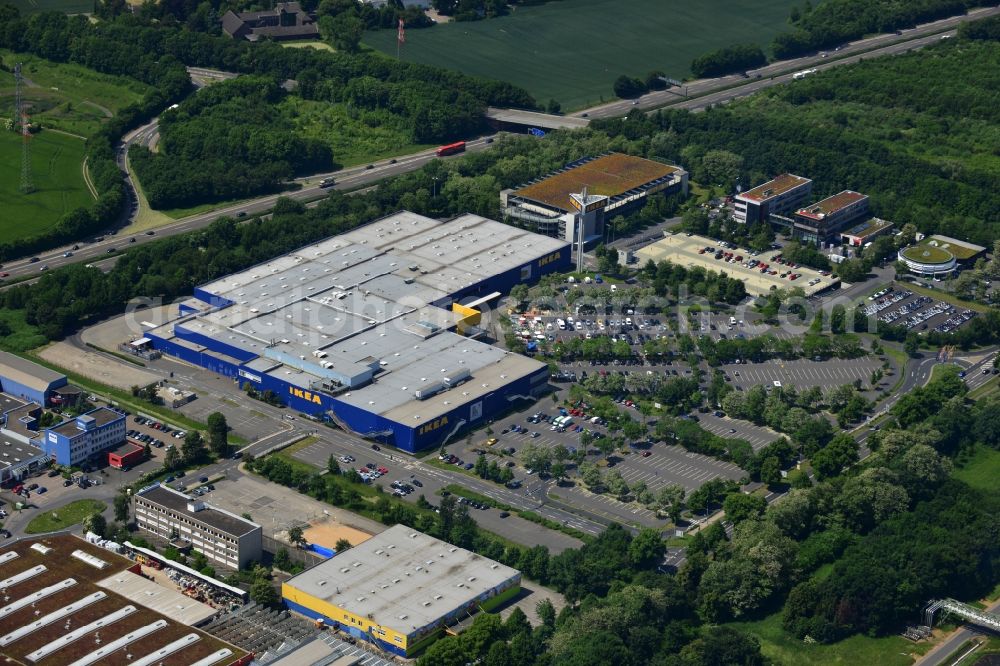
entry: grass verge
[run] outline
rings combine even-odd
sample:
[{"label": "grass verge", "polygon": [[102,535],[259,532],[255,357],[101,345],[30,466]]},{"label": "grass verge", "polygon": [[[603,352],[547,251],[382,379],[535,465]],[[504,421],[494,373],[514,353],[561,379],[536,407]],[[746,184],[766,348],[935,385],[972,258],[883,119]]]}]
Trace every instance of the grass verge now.
[{"label": "grass verge", "polygon": [[786,633],[781,625],[781,613],[776,613],[757,621],[732,623],[731,627],[754,634],[760,640],[762,653],[777,665],[788,666],[828,666],[834,664],[878,664],[882,666],[911,666],[914,655],[923,654],[932,647],[929,643],[915,644],[900,636],[891,636],[876,638],[857,635],[833,644],[812,644],[801,641]]},{"label": "grass verge", "polygon": [[107,506],[102,502],[90,499],[76,500],[58,509],[41,513],[34,517],[26,526],[25,532],[29,534],[37,534],[65,529],[71,526],[81,523],[85,517],[95,512],[103,512]]}]

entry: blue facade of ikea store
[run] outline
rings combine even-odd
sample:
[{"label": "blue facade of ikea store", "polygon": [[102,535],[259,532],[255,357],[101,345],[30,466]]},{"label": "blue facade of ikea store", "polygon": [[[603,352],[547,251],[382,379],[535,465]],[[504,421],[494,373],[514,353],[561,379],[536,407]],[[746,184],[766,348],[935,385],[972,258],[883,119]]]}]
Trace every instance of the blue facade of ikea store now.
[{"label": "blue facade of ikea store", "polygon": [[[509,383],[473,402],[458,406],[453,410],[417,427],[404,424],[384,417],[321,392],[308,391],[279,378],[247,367],[247,363],[257,358],[256,354],[187,329],[180,323],[173,328],[178,339],[206,348],[204,352],[156,335],[155,331],[147,333],[156,349],[239,382],[241,386],[249,384],[258,391],[271,391],[292,409],[326,419],[331,411],[338,420],[356,433],[410,452],[414,452],[436,446],[461,428],[479,425],[508,410],[518,396],[530,396],[548,381],[548,368]],[[562,249],[511,270],[492,276],[441,299],[435,305],[448,308],[451,302],[474,296],[496,292],[507,293],[515,285],[534,281],[546,274],[565,271],[571,269],[571,253],[568,243]],[[207,292],[199,287],[194,290],[195,297],[216,307],[227,305],[231,302]]]}]

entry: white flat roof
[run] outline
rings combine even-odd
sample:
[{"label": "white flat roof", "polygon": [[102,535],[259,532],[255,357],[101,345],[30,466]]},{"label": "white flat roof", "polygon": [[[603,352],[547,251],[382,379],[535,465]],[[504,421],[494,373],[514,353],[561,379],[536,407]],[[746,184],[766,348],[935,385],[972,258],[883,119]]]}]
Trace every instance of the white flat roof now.
[{"label": "white flat roof", "polygon": [[194,626],[208,618],[215,616],[219,611],[180,592],[160,585],[128,570],[123,570],[95,583],[100,587],[110,590],[132,601],[189,626]]},{"label": "white flat roof", "polygon": [[397,524],[362,543],[290,579],[286,585],[406,635],[416,632],[471,602],[484,593],[514,579],[521,581],[519,571],[464,549],[457,547],[401,524]]}]

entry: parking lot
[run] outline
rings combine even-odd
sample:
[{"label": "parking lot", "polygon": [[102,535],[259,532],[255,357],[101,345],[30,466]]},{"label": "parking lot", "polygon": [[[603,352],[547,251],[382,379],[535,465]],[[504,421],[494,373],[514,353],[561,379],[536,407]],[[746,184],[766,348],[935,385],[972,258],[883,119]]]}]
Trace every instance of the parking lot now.
[{"label": "parking lot", "polygon": [[721,437],[742,439],[750,443],[755,452],[780,438],[781,435],[766,428],[754,425],[745,421],[733,419],[726,417],[717,417],[712,413],[699,414],[699,424],[703,429]]},{"label": "parking lot", "polygon": [[651,260],[655,262],[665,261],[688,268],[697,266],[716,272],[723,272],[733,278],[743,280],[747,293],[756,296],[765,295],[776,289],[801,287],[807,296],[821,292],[839,283],[839,278],[832,275],[822,275],[820,271],[802,266],[785,264],[780,258],[780,250],[757,253],[743,248],[736,248],[706,237],[679,233],[663,238],[635,252],[640,266]]},{"label": "parking lot", "polygon": [[825,389],[852,383],[859,379],[865,386],[869,384],[873,371],[882,366],[882,362],[876,358],[867,357],[858,359],[837,359],[829,361],[796,360],[786,361],[771,361],[753,364],[730,365],[724,366],[724,373],[731,378],[732,384],[743,390],[755,385],[770,387],[777,381],[783,386],[793,386],[797,388],[806,388],[817,386]]},{"label": "parking lot", "polygon": [[[392,492],[392,482],[399,481],[413,486],[413,491],[404,496],[407,501],[415,502],[421,494],[434,505],[440,501],[438,494],[446,485],[462,481],[454,475],[408,457],[387,452],[370,450],[367,455],[358,441],[338,431],[323,432],[323,438],[294,452],[295,458],[316,466],[325,466],[330,454],[337,458],[347,455],[356,459],[350,463],[341,463],[342,468],[365,469],[367,464],[386,467],[389,472],[375,481],[388,492]],[[488,530],[515,542],[531,546],[542,543],[554,554],[583,544],[578,540],[555,530],[540,529],[537,525],[514,514],[501,518],[501,511],[493,508],[473,509],[468,510],[478,524]],[[500,491],[505,489],[490,482],[481,482],[487,487],[477,492],[504,503],[511,503],[509,496],[503,496]],[[567,525],[594,534],[600,531],[593,524],[567,517]],[[534,502],[525,494],[523,508],[530,507]],[[475,456],[470,454],[465,460],[475,461]],[[524,482],[525,476],[521,473],[516,476]],[[457,446],[451,448],[458,451]]]},{"label": "parking lot", "polygon": [[870,296],[868,300],[861,303],[861,312],[882,322],[896,326],[902,326],[910,330],[921,332],[933,330],[943,333],[954,331],[977,316],[977,312],[949,304],[931,297],[915,294],[903,286],[889,286]]}]

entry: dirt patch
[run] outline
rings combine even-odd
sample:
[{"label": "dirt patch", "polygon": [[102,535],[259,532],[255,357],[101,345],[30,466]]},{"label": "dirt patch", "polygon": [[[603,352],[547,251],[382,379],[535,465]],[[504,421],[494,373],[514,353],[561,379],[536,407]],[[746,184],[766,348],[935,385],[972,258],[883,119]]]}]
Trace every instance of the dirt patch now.
[{"label": "dirt patch", "polygon": [[45,360],[87,378],[119,389],[128,390],[133,386],[145,386],[160,380],[160,376],[128,363],[116,360],[106,355],[80,349],[66,342],[56,342],[37,354]]},{"label": "dirt patch", "polygon": [[310,543],[314,543],[332,549],[340,539],[347,539],[354,547],[369,539],[372,535],[364,531],[340,523],[330,518],[328,518],[311,525],[303,532],[303,536]]}]

